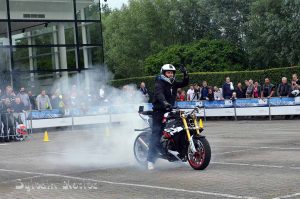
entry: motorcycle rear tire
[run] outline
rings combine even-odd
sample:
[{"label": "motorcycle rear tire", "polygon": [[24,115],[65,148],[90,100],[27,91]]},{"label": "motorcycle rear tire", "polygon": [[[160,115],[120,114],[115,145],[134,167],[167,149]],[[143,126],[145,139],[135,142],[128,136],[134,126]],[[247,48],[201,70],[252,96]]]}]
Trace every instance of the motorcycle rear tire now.
[{"label": "motorcycle rear tire", "polygon": [[[147,132],[141,132],[137,137],[134,142],[134,146],[133,149],[135,158],[138,163],[143,166],[147,164],[147,159],[148,151],[147,147],[150,147],[149,146],[150,138],[151,133]],[[147,146],[146,148],[146,145],[145,147],[143,143],[141,143],[140,139],[142,139],[145,143]]]}]

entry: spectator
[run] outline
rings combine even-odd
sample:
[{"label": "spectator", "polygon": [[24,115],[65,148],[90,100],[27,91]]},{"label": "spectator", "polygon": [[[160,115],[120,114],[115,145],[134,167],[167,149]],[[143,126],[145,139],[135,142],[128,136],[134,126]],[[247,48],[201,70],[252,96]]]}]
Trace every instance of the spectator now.
[{"label": "spectator", "polygon": [[194,87],[191,83],[190,87],[187,92],[187,101],[191,101],[192,97],[193,99],[194,93]]},{"label": "spectator", "polygon": [[20,97],[16,97],[14,102],[12,104],[12,108],[13,112],[18,113],[22,113],[26,109],[23,103],[22,102]]},{"label": "spectator", "polygon": [[232,95],[233,89],[234,91],[233,83],[231,82],[229,77],[226,77],[226,81],[223,86],[222,88],[223,92],[223,98],[226,99],[230,99]]},{"label": "spectator", "polygon": [[291,96],[294,97],[298,96],[300,93],[300,80],[298,78],[297,74],[293,74],[292,77],[292,89]]},{"label": "spectator", "polygon": [[200,90],[201,92],[199,85],[198,84],[194,84],[194,94],[191,100],[192,101],[199,101],[201,97],[201,95]]},{"label": "spectator", "polygon": [[253,81],[251,78],[249,81],[245,81],[247,87],[246,90],[246,98],[251,98],[253,96],[253,92],[254,86]]},{"label": "spectator", "polygon": [[206,100],[213,101],[214,99],[214,93],[212,88],[210,86],[208,89],[208,93],[206,99]]},{"label": "spectator", "polygon": [[16,97],[14,102],[12,104],[14,123],[14,124],[19,123],[17,124],[22,124],[25,119],[25,115],[20,113],[23,113],[26,109],[23,103],[22,102],[20,97]]},{"label": "spectator", "polygon": [[201,98],[199,99],[203,100],[207,100],[208,92],[209,89],[206,81],[203,81],[202,86],[203,86],[201,90]]},{"label": "spectator", "polygon": [[28,91],[28,94],[31,106],[30,105],[31,109],[32,110],[36,110],[37,109],[36,106],[36,100],[35,102],[36,97],[33,95],[32,91]]},{"label": "spectator", "polygon": [[[100,104],[106,102],[108,102],[107,98],[106,100],[105,91],[105,86],[103,85],[102,84],[99,90],[99,94]],[[124,86],[123,85],[122,90],[127,92],[128,88],[127,86]]]},{"label": "spectator", "polygon": [[235,90],[236,96],[236,98],[246,98],[246,93],[245,95],[246,91],[246,90],[242,88],[242,83],[240,82],[239,81]]},{"label": "spectator", "polygon": [[270,79],[269,78],[265,78],[265,82],[262,88],[261,94],[261,98],[269,98],[274,96],[275,91],[275,87],[274,85],[270,83]]},{"label": "spectator", "polygon": [[179,95],[179,101],[185,101],[186,97],[186,94],[184,90],[182,89]]},{"label": "spectator", "polygon": [[181,88],[178,88],[177,91],[176,97],[176,101],[180,101],[181,90],[182,92]]},{"label": "spectator", "polygon": [[233,101],[235,101],[237,98],[237,93],[235,92],[233,92],[231,98],[229,98]]},{"label": "spectator", "polygon": [[91,106],[97,106],[98,104],[98,98],[97,94],[93,92],[92,92],[88,87],[86,96],[87,98],[86,103],[87,103]]},{"label": "spectator", "polygon": [[296,87],[295,83],[296,84],[297,84],[299,90],[300,88],[299,89],[300,85],[300,80],[298,78],[297,74],[293,74],[292,77],[292,84],[293,82]]},{"label": "spectator", "polygon": [[261,87],[257,81],[254,83],[254,85],[252,95],[253,98],[260,98],[261,94]]},{"label": "spectator", "polygon": [[72,85],[72,86],[69,96],[69,102],[70,100],[69,104],[71,109],[74,108],[78,108],[80,105],[78,97],[79,95],[77,90],[77,86],[76,85]]},{"label": "spectator", "polygon": [[6,94],[7,98],[2,98],[1,115],[1,120],[3,124],[3,136],[5,141],[8,142],[13,139],[13,129],[14,123],[13,112],[12,101],[16,100],[14,99],[16,98],[9,98],[9,92],[13,91],[12,90],[12,87],[8,86],[6,88]]},{"label": "spectator", "polygon": [[223,100],[223,98],[222,89],[217,87],[218,86],[214,86],[214,100]]},{"label": "spectator", "polygon": [[30,101],[29,96],[25,91],[25,89],[26,88],[22,87],[21,86],[19,94],[16,96],[20,98],[23,105],[24,105],[24,109],[26,110],[30,110],[31,109],[31,105]]},{"label": "spectator", "polygon": [[11,86],[7,86],[5,90],[5,92],[2,96],[2,99],[7,99],[7,98],[11,101],[13,101],[14,100],[16,96],[14,92],[12,87]]},{"label": "spectator", "polygon": [[47,91],[43,90],[42,89],[41,94],[38,95],[36,99],[37,105],[37,109],[39,110],[43,110],[52,109],[51,103],[49,98],[47,94],[46,96],[46,92]]},{"label": "spectator", "polygon": [[282,77],[282,82],[283,83],[279,84],[277,91],[277,95],[280,97],[289,97],[291,93],[292,88],[290,84],[287,83],[287,79],[286,77]]},{"label": "spectator", "polygon": [[53,109],[59,109],[61,113],[64,113],[64,109],[65,105],[63,100],[63,96],[60,91],[61,90],[57,89],[56,90],[54,93],[51,97],[51,104]]},{"label": "spectator", "polygon": [[139,89],[142,94],[146,100],[147,102],[149,100],[149,96],[148,89],[146,87],[144,82],[141,82],[140,87]]}]

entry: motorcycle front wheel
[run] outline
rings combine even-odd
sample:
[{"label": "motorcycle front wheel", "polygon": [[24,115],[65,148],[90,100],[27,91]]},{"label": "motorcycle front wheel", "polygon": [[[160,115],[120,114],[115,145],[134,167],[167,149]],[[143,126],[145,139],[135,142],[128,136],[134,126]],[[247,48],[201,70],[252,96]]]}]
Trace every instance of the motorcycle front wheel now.
[{"label": "motorcycle front wheel", "polygon": [[149,148],[150,138],[151,132],[143,132],[139,134],[135,140],[133,149],[134,151],[134,155],[137,162],[141,165],[146,165],[147,161],[148,152]]},{"label": "motorcycle front wheel", "polygon": [[203,170],[209,165],[211,157],[211,149],[209,143],[204,136],[199,138],[194,138],[193,140],[195,147],[196,151],[194,154],[192,151],[189,146],[188,150],[188,161],[191,167],[196,170]]}]

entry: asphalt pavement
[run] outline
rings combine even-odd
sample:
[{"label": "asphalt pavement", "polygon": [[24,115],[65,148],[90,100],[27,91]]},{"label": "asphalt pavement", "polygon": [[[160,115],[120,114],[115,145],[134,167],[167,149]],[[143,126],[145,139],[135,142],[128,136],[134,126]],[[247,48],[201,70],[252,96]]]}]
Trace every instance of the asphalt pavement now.
[{"label": "asphalt pavement", "polygon": [[66,130],[54,129],[48,131],[50,142],[43,142],[44,132],[31,134],[27,140],[23,142],[0,143],[1,158],[0,163],[0,198],[152,198],[199,198],[208,199],[235,198],[248,199],[253,198],[270,199],[289,198],[293,199],[300,198],[300,120],[281,120],[271,121],[265,120],[263,121],[211,121],[204,123],[205,129],[204,133],[210,143],[212,151],[212,157],[210,165],[203,171],[195,171],[187,163],[170,163],[161,159],[156,163],[154,171],[148,171],[135,162],[132,151],[132,143],[136,135],[129,129],[117,128],[109,129],[105,127],[89,129]]}]

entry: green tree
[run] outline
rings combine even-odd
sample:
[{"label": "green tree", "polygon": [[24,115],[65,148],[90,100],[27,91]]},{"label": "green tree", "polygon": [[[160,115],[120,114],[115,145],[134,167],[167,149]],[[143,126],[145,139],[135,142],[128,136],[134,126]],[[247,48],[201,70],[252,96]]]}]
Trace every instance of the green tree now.
[{"label": "green tree", "polygon": [[162,65],[168,63],[174,64],[176,67],[179,63],[184,62],[190,72],[201,72],[220,71],[224,71],[241,70],[245,69],[245,55],[243,51],[239,48],[233,45],[226,41],[222,40],[200,40],[190,44],[182,46],[183,45],[175,45],[168,48],[156,54],[150,56],[146,59],[145,64],[147,75],[154,75],[158,73]]},{"label": "green tree", "polygon": [[299,32],[300,22],[300,1],[296,0],[280,0],[276,1],[268,0],[262,0],[254,3],[252,7],[252,15],[249,23],[251,28],[248,35],[246,48],[249,53],[250,65],[254,68],[269,68],[279,66],[292,66],[300,63],[300,36]]},{"label": "green tree", "polygon": [[106,59],[109,67],[115,74],[116,78],[120,78],[138,76],[144,73],[144,62],[145,58],[154,53],[156,53],[168,46],[175,44],[184,44],[206,36],[209,31],[209,18],[201,1],[197,0],[178,1],[172,0],[131,0],[128,5],[119,10],[115,10],[109,15],[105,17],[103,21],[105,26],[104,31]]},{"label": "green tree", "polygon": [[213,38],[218,39],[216,38],[221,38],[233,43],[237,43],[238,45],[243,46],[248,30],[248,22],[251,15],[251,4],[256,1],[254,0],[205,0],[206,7],[210,10],[209,14],[211,22],[211,27],[213,35]]}]

